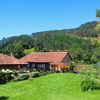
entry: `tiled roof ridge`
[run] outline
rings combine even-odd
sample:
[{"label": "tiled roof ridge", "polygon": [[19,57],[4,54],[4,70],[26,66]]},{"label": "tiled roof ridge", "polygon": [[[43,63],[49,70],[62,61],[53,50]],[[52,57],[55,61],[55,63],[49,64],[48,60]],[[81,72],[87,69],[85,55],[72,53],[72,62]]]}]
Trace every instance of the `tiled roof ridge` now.
[{"label": "tiled roof ridge", "polygon": [[[44,61],[44,62],[55,62],[55,61],[57,62],[58,61],[58,62],[61,62],[68,53],[68,52],[33,52],[34,53],[29,54],[22,58],[21,59],[25,60],[25,61],[28,61],[28,62],[36,62],[37,61],[37,62],[43,62]],[[56,60],[58,60],[56,61]]]}]

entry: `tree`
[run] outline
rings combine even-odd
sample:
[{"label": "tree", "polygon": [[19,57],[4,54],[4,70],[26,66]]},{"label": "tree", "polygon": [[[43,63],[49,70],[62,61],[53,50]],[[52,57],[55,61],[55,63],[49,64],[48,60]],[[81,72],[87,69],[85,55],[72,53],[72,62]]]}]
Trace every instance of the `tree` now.
[{"label": "tree", "polygon": [[96,17],[100,18],[100,9],[97,9],[96,12]]},{"label": "tree", "polygon": [[96,31],[100,32],[100,23],[98,21],[98,25],[97,23],[95,30],[96,28]]},{"label": "tree", "polygon": [[12,49],[15,57],[19,58],[24,56],[24,51],[23,53],[24,49],[21,43],[19,42],[13,44],[13,49]]},{"label": "tree", "polygon": [[24,49],[24,51],[25,55],[29,54],[33,52],[35,52],[35,48],[30,48],[32,49]]},{"label": "tree", "polygon": [[[95,28],[97,32],[100,32],[100,20],[99,20]],[[96,10],[96,17],[100,19],[100,9],[98,10]]]},{"label": "tree", "polygon": [[74,61],[73,61],[71,62],[70,63],[70,67],[69,68],[70,70],[74,70],[74,69],[76,65]]}]

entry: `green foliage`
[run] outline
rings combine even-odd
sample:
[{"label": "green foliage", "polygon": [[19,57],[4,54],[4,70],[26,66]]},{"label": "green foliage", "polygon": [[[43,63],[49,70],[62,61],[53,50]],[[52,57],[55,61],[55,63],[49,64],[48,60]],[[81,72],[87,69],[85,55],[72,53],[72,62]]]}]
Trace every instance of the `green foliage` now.
[{"label": "green foliage", "polygon": [[29,73],[22,73],[17,76],[19,77],[16,77],[14,81],[19,81],[26,80],[30,77]]},{"label": "green foliage", "polygon": [[83,81],[82,79],[81,85],[81,89],[84,91],[91,90],[96,90],[100,89],[100,80],[98,80],[95,78],[86,77]]},{"label": "green foliage", "polygon": [[32,78],[35,78],[40,76],[39,72],[32,72],[31,75]]},{"label": "green foliage", "polygon": [[[77,33],[79,36],[88,37],[97,37],[98,36],[98,32],[95,31],[95,28],[97,24],[97,22],[93,21],[95,22],[90,23],[92,22],[85,23],[87,24],[82,24],[77,31]],[[81,33],[80,34],[80,32],[81,32]]]},{"label": "green foliage", "polygon": [[10,55],[11,53],[12,52],[15,57],[20,58],[24,56],[25,55],[24,50],[25,49],[29,49],[33,47],[33,40],[31,36],[27,35],[19,35],[21,36],[16,36],[8,38],[2,38],[4,39],[0,41],[0,52],[3,53]]},{"label": "green foliage", "polygon": [[98,70],[100,70],[100,61],[94,65],[94,69],[95,68]]},{"label": "green foliage", "polygon": [[84,70],[80,71],[82,72],[80,73],[84,75],[81,82],[81,89],[84,91],[91,90],[95,90],[100,89],[100,70],[97,70],[95,67],[91,66],[87,66]]},{"label": "green foliage", "polygon": [[100,9],[97,9],[96,12],[96,17],[99,17],[100,19]]},{"label": "green foliage", "polygon": [[73,61],[71,62],[70,63],[69,69],[71,70],[75,70],[74,69],[76,66],[75,62]]},{"label": "green foliage", "polygon": [[98,23],[95,28],[96,31],[99,32],[100,32],[100,23]]},{"label": "green foliage", "polygon": [[33,52],[35,52],[35,48],[30,48],[32,49],[25,49],[24,51],[25,55],[29,54]]},{"label": "green foliage", "polygon": [[0,84],[4,84],[12,80],[14,78],[13,74],[14,75],[12,72],[4,72],[0,71]]},{"label": "green foliage", "polygon": [[[95,28],[97,32],[100,32],[100,22],[99,20]],[[97,9],[96,12],[96,17],[100,18],[100,9]]]},{"label": "green foliage", "polygon": [[0,84],[4,84],[7,83],[8,79],[6,74],[2,72],[0,72]]},{"label": "green foliage", "polygon": [[22,72],[18,73],[18,76],[14,77],[13,81],[15,82],[18,81],[26,80],[30,78],[35,78],[40,76],[40,73],[38,72],[30,72],[32,73],[26,72]]}]

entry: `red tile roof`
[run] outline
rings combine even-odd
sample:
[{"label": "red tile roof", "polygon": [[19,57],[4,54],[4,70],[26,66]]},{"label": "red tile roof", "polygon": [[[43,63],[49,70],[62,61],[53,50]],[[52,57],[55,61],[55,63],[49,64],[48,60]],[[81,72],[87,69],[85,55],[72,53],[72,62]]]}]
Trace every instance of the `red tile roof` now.
[{"label": "red tile roof", "polygon": [[3,54],[0,53],[0,65],[17,65],[15,64],[20,65],[18,64],[22,65],[20,64],[26,64],[26,62],[22,61],[19,60],[14,57],[13,57]]},{"label": "red tile roof", "polygon": [[57,63],[58,62],[59,63],[60,61],[61,63],[64,58],[68,53],[66,52],[35,52],[30,54],[29,54],[22,58],[21,57],[21,61],[32,62],[50,62],[48,63],[56,62]]}]

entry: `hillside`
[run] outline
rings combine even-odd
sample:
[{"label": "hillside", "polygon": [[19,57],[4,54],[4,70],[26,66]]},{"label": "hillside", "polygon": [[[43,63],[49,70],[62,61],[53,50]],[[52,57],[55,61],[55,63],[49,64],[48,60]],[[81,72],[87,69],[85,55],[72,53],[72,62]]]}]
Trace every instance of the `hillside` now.
[{"label": "hillside", "polygon": [[68,34],[72,35],[70,34],[84,37],[95,37],[99,34],[95,31],[95,27],[97,23],[98,22],[94,21],[92,22],[88,22],[79,26],[78,28],[69,29],[57,30],[50,31],[38,32],[36,34],[34,33],[31,35],[36,36],[39,34],[40,35],[41,34],[43,34],[46,33],[44,34],[53,33],[57,34],[55,33],[62,34]]},{"label": "hillside", "polygon": [[99,45],[97,41],[93,41],[91,42],[90,38],[97,38],[98,35],[100,35],[100,33],[98,33],[95,31],[95,27],[97,23],[94,21],[95,22],[90,22],[83,24],[79,27],[74,29],[68,29],[60,30],[48,31],[33,33],[29,36],[30,35],[25,35],[15,36],[7,38],[3,38],[0,42],[0,52],[3,53],[8,54],[8,56],[11,52],[13,53],[15,57],[19,58],[24,56],[25,54],[25,50],[30,50],[28,49],[34,48],[36,52],[37,51],[44,51],[42,52],[53,50],[53,51],[62,50],[67,50],[71,55],[74,61],[75,60],[76,62],[89,63],[95,63],[99,61],[100,59],[100,54]]}]

